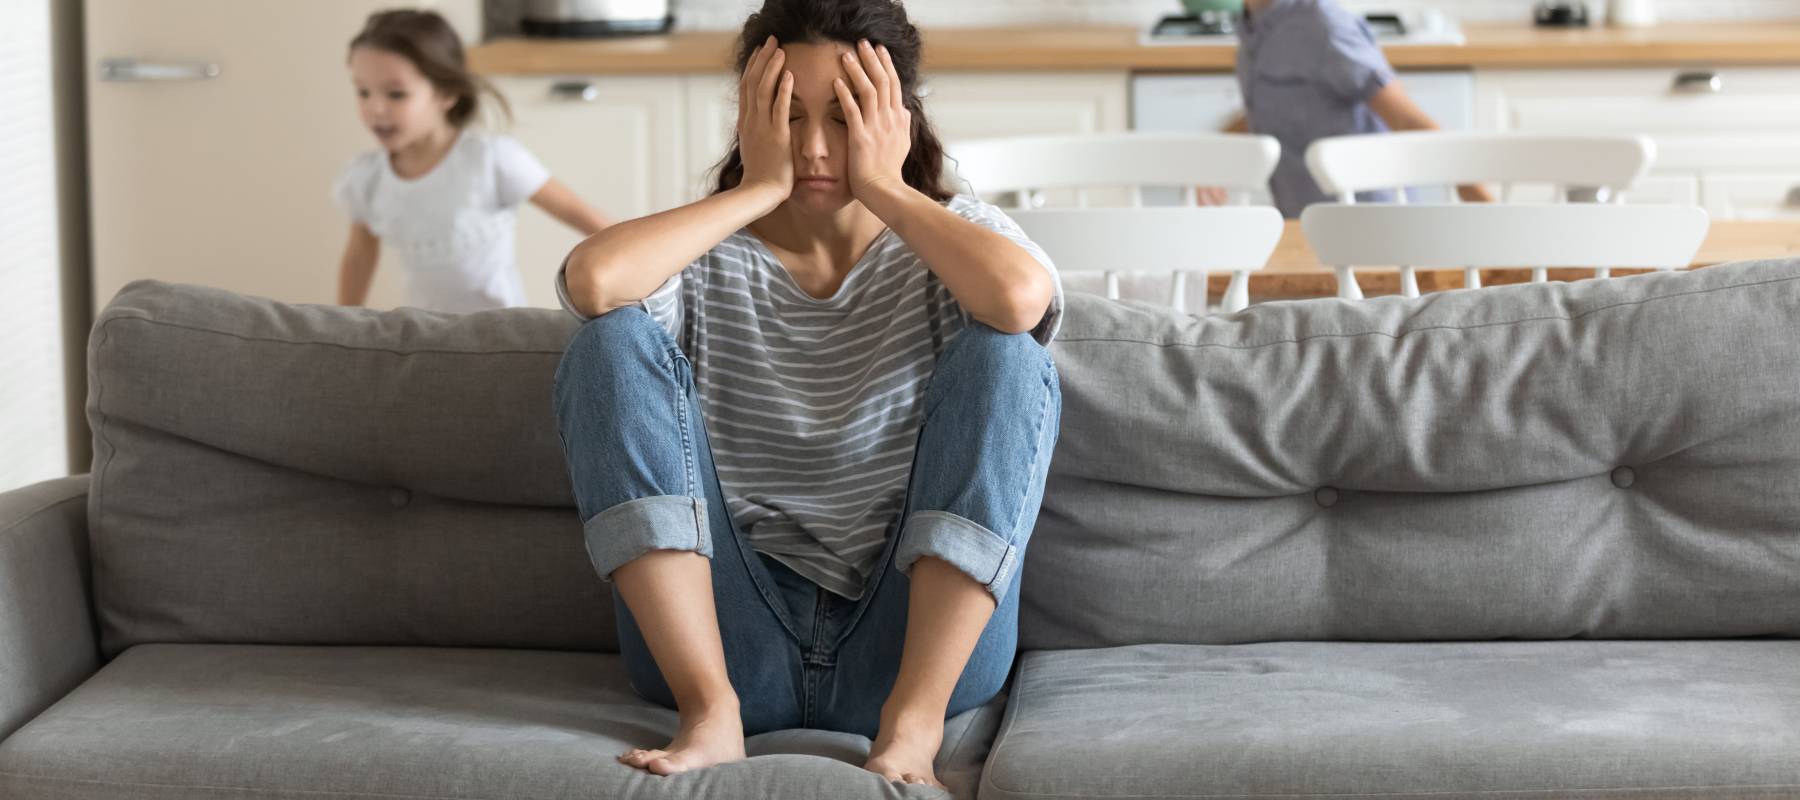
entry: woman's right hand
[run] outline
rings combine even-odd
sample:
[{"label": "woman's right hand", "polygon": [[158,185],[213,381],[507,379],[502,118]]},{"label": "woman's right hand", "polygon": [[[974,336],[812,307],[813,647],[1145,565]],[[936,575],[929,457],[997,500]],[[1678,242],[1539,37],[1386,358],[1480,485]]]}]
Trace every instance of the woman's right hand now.
[{"label": "woman's right hand", "polygon": [[740,84],[737,128],[743,171],[740,186],[766,186],[784,199],[791,193],[794,180],[794,170],[788,119],[793,82],[792,74],[784,70],[785,54],[772,36],[755,50],[746,65]]}]

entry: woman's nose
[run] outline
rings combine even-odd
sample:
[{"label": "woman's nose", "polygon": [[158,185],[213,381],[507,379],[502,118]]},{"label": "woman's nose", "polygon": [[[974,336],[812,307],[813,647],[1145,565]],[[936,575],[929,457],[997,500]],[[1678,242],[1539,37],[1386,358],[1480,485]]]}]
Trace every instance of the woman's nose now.
[{"label": "woman's nose", "polygon": [[808,121],[803,123],[800,138],[800,155],[806,159],[823,159],[829,155],[823,123]]}]

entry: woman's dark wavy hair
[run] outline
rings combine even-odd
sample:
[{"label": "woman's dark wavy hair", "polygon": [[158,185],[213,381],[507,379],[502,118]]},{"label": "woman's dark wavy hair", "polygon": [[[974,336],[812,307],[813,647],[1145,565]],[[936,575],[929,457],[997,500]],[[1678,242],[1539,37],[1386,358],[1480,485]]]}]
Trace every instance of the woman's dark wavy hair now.
[{"label": "woman's dark wavy hair", "polygon": [[[900,3],[893,0],[766,0],[760,10],[749,16],[735,46],[735,73],[741,76],[755,48],[773,35],[779,44],[832,42],[853,44],[865,38],[873,45],[885,45],[901,82],[904,107],[911,113],[911,147],[901,172],[906,184],[941,203],[956,194],[944,181],[944,148],[926,117],[917,90],[922,52],[921,37]],[[717,175],[716,193],[736,187],[742,180],[744,165],[735,132],[729,154],[715,168]]]}]

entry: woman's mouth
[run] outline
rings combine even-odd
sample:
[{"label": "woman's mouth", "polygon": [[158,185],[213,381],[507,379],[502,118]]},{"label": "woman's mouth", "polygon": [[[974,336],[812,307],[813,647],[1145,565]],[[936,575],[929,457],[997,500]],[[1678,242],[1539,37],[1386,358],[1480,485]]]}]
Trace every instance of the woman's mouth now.
[{"label": "woman's mouth", "polygon": [[796,181],[796,185],[811,189],[829,189],[837,183],[837,179],[826,176],[801,176]]}]

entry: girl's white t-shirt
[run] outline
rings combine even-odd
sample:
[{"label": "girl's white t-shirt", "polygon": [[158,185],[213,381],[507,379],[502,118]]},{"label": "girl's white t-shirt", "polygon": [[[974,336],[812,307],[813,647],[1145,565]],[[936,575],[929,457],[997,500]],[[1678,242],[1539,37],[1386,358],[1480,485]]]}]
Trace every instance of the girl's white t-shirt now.
[{"label": "girl's white t-shirt", "polygon": [[425,175],[409,180],[394,173],[387,151],[378,149],[359,155],[337,176],[332,197],[354,220],[367,226],[386,248],[398,254],[407,277],[406,304],[439,311],[468,312],[527,304],[523,284],[514,262],[516,210],[549,180],[548,170],[512,137],[476,130],[464,130],[441,162]]}]

